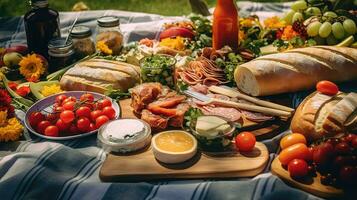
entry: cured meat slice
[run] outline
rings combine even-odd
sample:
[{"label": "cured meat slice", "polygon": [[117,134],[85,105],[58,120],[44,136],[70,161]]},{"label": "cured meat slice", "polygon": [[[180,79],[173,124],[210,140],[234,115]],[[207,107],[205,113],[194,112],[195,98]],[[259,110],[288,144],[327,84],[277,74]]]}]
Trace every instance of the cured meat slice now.
[{"label": "cured meat slice", "polygon": [[166,128],[168,124],[168,119],[163,117],[159,115],[154,114],[148,110],[147,109],[143,109],[141,115],[141,119],[148,123],[151,127],[151,128],[156,129],[162,130]]},{"label": "cured meat slice", "polygon": [[202,106],[201,109],[203,113],[203,114],[208,115],[214,115],[223,117],[227,119],[232,122],[237,121],[241,118],[241,112],[234,108],[222,107],[216,107],[206,106]]},{"label": "cured meat slice", "polygon": [[189,87],[188,89],[192,91],[204,94],[208,94],[209,90],[207,86],[200,83],[197,84]]},{"label": "cured meat slice", "polygon": [[156,100],[157,96],[162,93],[162,85],[158,83],[146,83],[139,85],[131,89],[131,107],[133,108],[134,112],[138,113],[142,110],[150,103]]},{"label": "cured meat slice", "polygon": [[183,104],[179,104],[176,109],[176,114],[175,116],[170,118],[169,121],[169,125],[175,127],[182,127],[183,125],[184,118],[184,114],[187,112],[190,107],[189,104],[185,103],[181,103]]},{"label": "cured meat slice", "polygon": [[242,113],[245,117],[247,119],[254,122],[259,122],[257,123],[271,120],[275,119],[274,118],[274,117],[262,114],[263,113],[260,113],[252,112],[243,110],[241,111]]}]

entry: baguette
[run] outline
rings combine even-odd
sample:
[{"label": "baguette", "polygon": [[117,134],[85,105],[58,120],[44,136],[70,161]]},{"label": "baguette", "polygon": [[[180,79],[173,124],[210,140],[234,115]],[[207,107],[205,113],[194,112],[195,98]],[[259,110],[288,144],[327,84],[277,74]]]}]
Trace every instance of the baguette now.
[{"label": "baguette", "polygon": [[234,74],[235,80],[239,89],[245,93],[256,96],[270,95],[309,89],[315,86],[318,81],[324,80],[328,80],[336,82],[355,80],[357,79],[357,50],[352,48],[344,47],[318,46],[314,47],[310,47],[290,50],[283,53],[272,54],[260,57],[252,61],[243,64],[237,67]]},{"label": "baguette", "polygon": [[91,91],[100,93],[104,93],[106,91],[110,88],[118,90],[125,92],[130,88],[134,86],[140,82],[140,71],[139,67],[125,63],[121,62],[102,59],[91,59],[77,64],[66,72],[63,76],[60,81],[61,88],[65,90],[70,90]]}]

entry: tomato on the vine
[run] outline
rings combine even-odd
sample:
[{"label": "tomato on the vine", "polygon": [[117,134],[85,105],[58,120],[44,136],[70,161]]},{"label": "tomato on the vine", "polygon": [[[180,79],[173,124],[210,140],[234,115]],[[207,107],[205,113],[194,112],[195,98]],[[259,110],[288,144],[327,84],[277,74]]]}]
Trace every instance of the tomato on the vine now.
[{"label": "tomato on the vine", "polygon": [[96,127],[99,128],[104,124],[109,121],[109,119],[106,115],[102,115],[98,117],[97,117],[95,121],[96,123]]},{"label": "tomato on the vine", "polygon": [[108,106],[112,106],[112,102],[108,99],[104,98],[104,99],[99,100],[97,104],[97,108],[99,109],[103,109],[103,108]]},{"label": "tomato on the vine", "polygon": [[46,128],[51,125],[51,122],[50,122],[46,120],[43,121],[42,120],[39,124],[38,122],[37,128],[37,132],[42,133],[40,134],[44,134]]},{"label": "tomato on the vine", "polygon": [[47,136],[57,137],[59,136],[59,132],[58,127],[54,126],[55,125],[51,125],[49,126],[45,129],[44,135],[45,134]]},{"label": "tomato on the vine", "polygon": [[64,103],[62,107],[63,107],[64,110],[72,110],[73,111],[75,107],[76,102],[70,101],[65,103]]},{"label": "tomato on the vine", "polygon": [[238,134],[235,139],[235,143],[236,147],[240,150],[239,151],[247,152],[245,151],[252,151],[254,148],[256,141],[255,135],[250,132],[243,132],[239,134]]},{"label": "tomato on the vine", "polygon": [[94,123],[90,123],[89,128],[89,132],[93,131],[97,129]]},{"label": "tomato on the vine", "polygon": [[100,110],[95,110],[93,111],[92,111],[90,115],[91,115],[91,119],[94,123],[96,119],[97,118],[102,115],[103,115],[103,112]]},{"label": "tomato on the vine", "polygon": [[64,123],[63,120],[59,119],[58,119],[56,123],[57,128],[58,126],[59,131],[64,132],[68,130],[71,124],[69,123]]},{"label": "tomato on the vine", "polygon": [[45,116],[40,112],[32,112],[29,117],[29,123],[31,126],[31,127],[35,128],[39,123],[45,119]]},{"label": "tomato on the vine", "polygon": [[76,125],[75,124],[71,124],[68,130],[68,133],[72,135],[74,135],[78,133],[78,129]]},{"label": "tomato on the vine", "polygon": [[64,123],[68,123],[72,122],[75,118],[75,116],[74,112],[69,110],[64,110],[66,111],[61,112],[60,117],[60,119],[62,119]]},{"label": "tomato on the vine", "polygon": [[63,102],[62,100],[62,105],[63,105],[68,102],[76,102],[77,100],[75,97],[71,96],[69,97],[67,97]]},{"label": "tomato on the vine", "polygon": [[76,116],[79,117],[85,117],[90,118],[91,116],[91,112],[90,108],[89,108],[85,106],[83,106],[79,107],[76,111]]},{"label": "tomato on the vine", "polygon": [[292,178],[300,178],[305,177],[308,173],[308,165],[306,161],[301,159],[293,159],[293,160],[289,162],[288,166],[288,170]]},{"label": "tomato on the vine", "polygon": [[110,119],[114,119],[116,114],[115,110],[110,106],[107,106],[103,108],[102,113],[108,117]]},{"label": "tomato on the vine", "polygon": [[335,95],[337,94],[339,90],[338,86],[334,83],[333,82],[324,80],[325,81],[321,81],[317,83],[316,87],[317,91],[319,91],[321,93],[328,95]]},{"label": "tomato on the vine", "polygon": [[63,101],[67,98],[67,96],[62,94],[63,95],[59,95],[55,98],[55,102],[59,104],[60,105],[61,105]]},{"label": "tomato on the vine", "polygon": [[76,125],[79,131],[83,132],[87,132],[89,129],[90,124],[90,120],[89,119],[85,117],[81,117],[77,122]]},{"label": "tomato on the vine", "polygon": [[81,95],[80,100],[82,102],[86,101],[87,102],[93,102],[94,100],[94,96],[93,95],[89,93],[84,93],[86,94]]}]

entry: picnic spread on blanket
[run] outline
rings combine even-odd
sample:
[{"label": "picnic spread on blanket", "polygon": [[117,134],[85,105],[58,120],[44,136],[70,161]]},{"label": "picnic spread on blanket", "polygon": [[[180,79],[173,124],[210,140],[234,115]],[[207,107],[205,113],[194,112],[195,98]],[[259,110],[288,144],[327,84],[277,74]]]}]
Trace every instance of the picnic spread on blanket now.
[{"label": "picnic spread on blanket", "polygon": [[232,199],[312,199],[329,198],[352,199],[356,193],[357,179],[357,23],[356,11],[343,8],[338,1],[312,0],[300,0],[288,3],[259,3],[218,0],[211,16],[195,14],[179,17],[166,17],[150,14],[108,10],[104,11],[58,12],[50,8],[47,1],[32,0],[32,9],[22,17],[0,19],[0,170],[0,197],[6,199]]}]

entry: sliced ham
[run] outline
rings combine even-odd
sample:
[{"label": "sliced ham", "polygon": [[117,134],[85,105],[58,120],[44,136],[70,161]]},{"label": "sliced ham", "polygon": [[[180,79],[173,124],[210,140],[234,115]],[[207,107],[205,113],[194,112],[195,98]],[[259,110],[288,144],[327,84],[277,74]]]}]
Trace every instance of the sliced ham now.
[{"label": "sliced ham", "polygon": [[209,91],[207,86],[200,83],[197,84],[189,87],[188,89],[192,91],[204,94],[208,94]]},{"label": "sliced ham", "polygon": [[204,115],[214,115],[223,117],[227,119],[232,122],[237,121],[241,118],[241,112],[234,108],[221,107],[203,106],[202,105],[201,109]]},{"label": "sliced ham", "polygon": [[275,119],[273,118],[275,117],[265,115],[261,113],[252,112],[243,110],[241,111],[242,113],[245,117],[247,119],[254,122],[259,122],[257,123],[271,120]]}]

